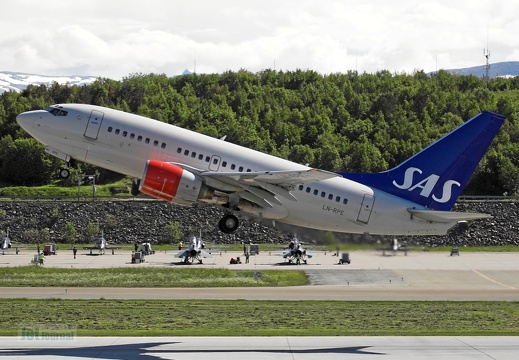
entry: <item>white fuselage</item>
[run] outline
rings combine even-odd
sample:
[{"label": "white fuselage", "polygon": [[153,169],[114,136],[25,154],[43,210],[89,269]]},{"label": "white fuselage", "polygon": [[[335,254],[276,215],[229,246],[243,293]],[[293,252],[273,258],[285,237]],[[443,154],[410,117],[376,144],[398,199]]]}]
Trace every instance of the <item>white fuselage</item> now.
[{"label": "white fuselage", "polygon": [[[140,179],[148,159],[184,164],[189,167],[207,171],[226,172],[308,170],[308,167],[165,123],[139,116],[96,106],[73,104],[62,106],[67,112],[67,116],[56,116],[46,111],[36,111],[22,114],[17,119],[28,133],[47,146],[50,153],[65,160],[72,158]],[[398,235],[420,235],[443,234],[456,223],[432,223],[411,216],[407,208],[423,209],[422,206],[338,176],[330,179],[297,186],[291,192],[297,201],[280,198],[281,203],[249,215],[304,227],[341,232]],[[97,123],[90,120],[92,110],[99,112],[99,119]]]}]

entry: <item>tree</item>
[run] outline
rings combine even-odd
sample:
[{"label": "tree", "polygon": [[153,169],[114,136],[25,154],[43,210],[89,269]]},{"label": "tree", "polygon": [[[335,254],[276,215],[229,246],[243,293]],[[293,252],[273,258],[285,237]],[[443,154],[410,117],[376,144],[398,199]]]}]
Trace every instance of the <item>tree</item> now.
[{"label": "tree", "polygon": [[183,236],[182,227],[181,223],[179,221],[175,221],[166,225],[164,229],[165,235],[167,239],[171,239],[171,238],[176,241],[180,241],[181,240]]},{"label": "tree", "polygon": [[76,239],[77,231],[74,226],[71,222],[67,222],[65,228],[65,230],[63,236],[63,241],[66,243],[71,244],[75,243]]},{"label": "tree", "polygon": [[84,232],[83,237],[86,242],[93,242],[95,239],[100,233],[100,229],[99,224],[95,223],[88,223]]},{"label": "tree", "polygon": [[[17,139],[6,148],[0,150],[3,156],[0,169],[0,178],[11,183],[21,185],[42,185],[48,182],[53,169],[53,165],[48,155],[44,153],[42,144],[31,138],[32,139]],[[9,139],[5,139],[1,144],[9,143]]]}]

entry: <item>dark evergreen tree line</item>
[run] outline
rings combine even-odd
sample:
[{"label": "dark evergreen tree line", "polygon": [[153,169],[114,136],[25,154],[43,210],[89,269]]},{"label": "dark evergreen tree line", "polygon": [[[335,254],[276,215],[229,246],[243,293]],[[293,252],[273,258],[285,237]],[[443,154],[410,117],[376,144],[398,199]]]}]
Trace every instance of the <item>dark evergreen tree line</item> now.
[{"label": "dark evergreen tree line", "polygon": [[[482,110],[497,112],[507,117],[507,121],[466,189],[465,194],[496,195],[519,193],[519,78],[495,78],[488,82],[473,76],[452,75],[444,70],[432,75],[419,71],[412,74],[395,74],[385,71],[369,74],[348,73],[321,75],[313,71],[282,71],[266,70],[256,73],[242,71],[219,74],[185,75],[172,78],[155,74],[133,74],[120,81],[101,78],[89,86],[73,86],[54,84],[50,86],[29,86],[23,93],[7,92],[0,95],[0,180],[5,184],[38,185],[53,181],[60,164],[43,152],[43,147],[21,130],[15,120],[16,115],[25,111],[45,108],[51,104],[71,102],[101,105],[146,116],[216,137],[227,136],[226,140],[298,162],[333,171],[381,171],[393,167]],[[114,178],[113,174],[99,169],[87,169],[100,173],[108,182]]]}]

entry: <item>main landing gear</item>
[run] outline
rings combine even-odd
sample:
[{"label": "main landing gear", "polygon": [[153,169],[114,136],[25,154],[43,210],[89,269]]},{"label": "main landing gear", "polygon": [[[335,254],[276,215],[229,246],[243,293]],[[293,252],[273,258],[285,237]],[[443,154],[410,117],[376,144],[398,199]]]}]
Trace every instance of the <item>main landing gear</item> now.
[{"label": "main landing gear", "polygon": [[73,159],[68,158],[71,160],[65,162],[65,167],[61,168],[58,173],[58,175],[61,179],[65,179],[69,178],[70,174],[70,168],[76,164],[72,164]]},{"label": "main landing gear", "polygon": [[131,193],[134,197],[135,196],[139,195],[140,191],[139,192],[140,182],[142,180],[138,179],[134,179],[132,180]]},{"label": "main landing gear", "polygon": [[70,172],[68,168],[61,168],[59,171],[59,177],[63,179],[67,179],[70,175]]},{"label": "main landing gear", "polygon": [[219,222],[219,230],[225,233],[233,233],[237,229],[239,225],[239,221],[237,217],[231,214],[226,214]]}]

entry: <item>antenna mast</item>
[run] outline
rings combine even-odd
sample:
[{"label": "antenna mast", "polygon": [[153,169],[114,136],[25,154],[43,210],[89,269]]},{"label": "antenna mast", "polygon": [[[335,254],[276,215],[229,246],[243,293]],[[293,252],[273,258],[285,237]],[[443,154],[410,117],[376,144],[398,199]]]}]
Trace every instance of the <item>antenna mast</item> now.
[{"label": "antenna mast", "polygon": [[487,45],[486,49],[483,50],[483,53],[486,59],[485,72],[485,81],[487,82],[487,86],[488,88],[489,78],[490,65],[489,60],[490,56],[490,52],[488,44],[489,42],[488,37],[489,39],[488,31],[489,33],[488,26],[487,24]]},{"label": "antenna mast", "polygon": [[483,52],[486,59],[485,72],[485,79],[488,86],[489,78],[490,65],[489,60],[490,56],[490,52],[487,47],[487,49],[483,49],[485,50]]}]

